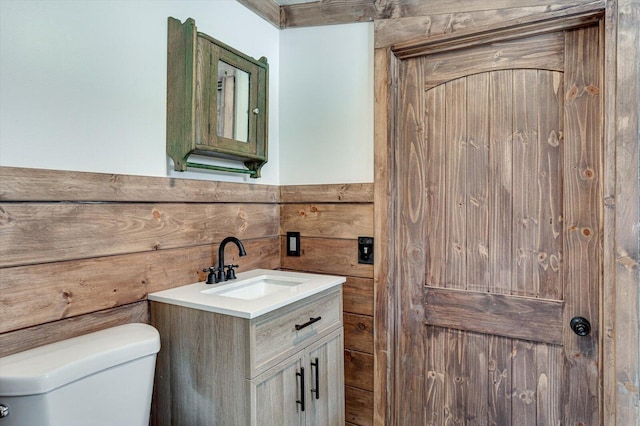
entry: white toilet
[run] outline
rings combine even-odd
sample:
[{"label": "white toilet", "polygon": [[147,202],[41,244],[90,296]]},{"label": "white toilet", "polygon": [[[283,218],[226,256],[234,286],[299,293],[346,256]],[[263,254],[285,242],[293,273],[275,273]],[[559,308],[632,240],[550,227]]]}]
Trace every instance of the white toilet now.
[{"label": "white toilet", "polygon": [[105,425],[148,426],[153,385],[156,355],[160,347],[159,332],[147,324],[127,324],[58,342],[0,358],[0,411],[0,426],[68,426]]}]

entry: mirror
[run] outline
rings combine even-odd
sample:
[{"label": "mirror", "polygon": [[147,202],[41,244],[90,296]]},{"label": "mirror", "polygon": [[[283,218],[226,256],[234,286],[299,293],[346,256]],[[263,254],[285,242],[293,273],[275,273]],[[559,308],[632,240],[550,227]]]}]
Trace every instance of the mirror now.
[{"label": "mirror", "polygon": [[248,142],[249,126],[249,75],[247,72],[237,68],[219,59],[218,63],[217,86],[218,95],[217,98],[217,135],[242,142]]}]

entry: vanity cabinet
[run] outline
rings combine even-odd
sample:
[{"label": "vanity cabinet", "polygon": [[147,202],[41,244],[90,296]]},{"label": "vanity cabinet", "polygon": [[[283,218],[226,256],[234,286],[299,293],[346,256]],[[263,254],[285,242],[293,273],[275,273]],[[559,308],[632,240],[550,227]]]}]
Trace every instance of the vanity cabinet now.
[{"label": "vanity cabinet", "polygon": [[151,318],[161,337],[161,349],[157,357],[152,410],[152,425],[192,425],[197,424],[269,426],[296,425],[344,425],[344,397],[342,295],[341,287],[337,286],[257,317],[249,319],[151,300]]},{"label": "vanity cabinet", "polygon": [[343,330],[339,329],[315,343],[300,353],[252,380],[251,391],[252,414],[257,416],[251,420],[251,425],[294,425],[319,426],[344,424],[343,343]]}]

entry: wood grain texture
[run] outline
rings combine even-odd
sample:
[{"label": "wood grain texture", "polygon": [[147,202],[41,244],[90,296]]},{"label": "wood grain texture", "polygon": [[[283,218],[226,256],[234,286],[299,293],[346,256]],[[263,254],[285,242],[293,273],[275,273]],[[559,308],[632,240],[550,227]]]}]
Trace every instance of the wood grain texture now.
[{"label": "wood grain texture", "polygon": [[[144,300],[149,293],[204,280],[206,276],[201,270],[217,263],[217,245],[204,245],[178,249],[42,264],[0,269],[0,315],[4,319],[0,324],[0,333],[85,314]],[[242,258],[232,251],[226,253],[227,260],[240,264],[239,272],[258,268],[275,269],[279,268],[279,237],[271,238],[244,241],[247,256]]]},{"label": "wood grain texture", "polygon": [[427,340],[425,359],[425,367],[427,376],[425,382],[425,422],[428,424],[437,425],[444,424],[444,418],[445,414],[443,408],[446,394],[445,381],[446,368],[444,355],[447,335],[446,329],[427,325],[425,328],[425,336]]},{"label": "wood grain texture", "polygon": [[[299,301],[253,319],[250,326],[250,363],[247,373],[247,378],[251,378],[267,370],[287,358],[302,350],[319,337],[327,334],[342,327],[342,303],[341,290],[338,286]],[[295,325],[307,323],[309,318],[320,318],[320,320],[300,330],[296,330]]]},{"label": "wood grain texture", "polygon": [[446,331],[447,336],[445,346],[445,350],[449,353],[455,355],[445,357],[445,381],[447,384],[447,392],[445,393],[444,404],[448,409],[443,410],[444,424],[460,424],[464,423],[467,416],[467,402],[472,386],[469,382],[469,366],[466,361],[466,337],[464,333],[459,330],[450,330]]},{"label": "wood grain texture", "polygon": [[344,352],[345,380],[345,385],[373,392],[374,383],[373,374],[373,355],[346,348]]},{"label": "wood grain texture", "polygon": [[[512,183],[513,187],[512,236],[512,244],[516,260],[513,265],[512,274],[512,294],[523,296],[537,296],[539,285],[537,262],[538,253],[545,250],[539,250],[539,228],[541,220],[538,214],[539,210],[539,194],[537,177],[539,173],[539,148],[540,144],[537,126],[539,120],[538,113],[539,98],[537,82],[537,71],[531,70],[513,70],[513,94],[514,98],[512,155],[513,167]],[[564,45],[564,35],[560,32],[562,44]]]},{"label": "wood grain texture", "polygon": [[[373,265],[367,264],[359,264],[357,258],[357,240],[351,240],[316,238],[301,238],[300,244],[301,248],[301,257],[289,256],[283,256],[281,259],[281,267],[288,270],[314,272],[365,278],[371,278],[373,273]],[[281,253],[286,253],[286,238],[281,236]]]},{"label": "wood grain texture", "polygon": [[493,248],[489,251],[489,273],[490,278],[489,293],[504,293],[509,294],[511,290],[511,234],[513,191],[512,186],[512,132],[513,84],[511,71],[497,71],[490,74],[490,93],[489,120],[490,148],[492,154],[489,158],[489,174],[494,177],[489,183],[489,247]]},{"label": "wood grain texture", "polygon": [[257,426],[262,424],[292,426],[305,424],[305,413],[296,407],[295,401],[299,399],[300,392],[297,380],[293,380],[305,364],[300,355],[289,359],[252,381],[252,391],[255,395],[255,406],[252,411],[251,425]]},{"label": "wood grain texture", "polygon": [[394,300],[396,292],[394,288],[395,279],[394,257],[393,231],[395,226],[393,211],[395,186],[391,178],[394,174],[394,152],[391,148],[394,115],[392,111],[393,106],[391,84],[397,68],[395,59],[389,49],[375,49],[374,58],[374,196],[374,250],[376,258],[374,265],[374,365],[373,421],[377,425],[389,424],[392,411],[391,406],[393,399],[392,385],[395,379],[393,353],[395,326]]},{"label": "wood grain texture", "polygon": [[466,192],[465,197],[467,222],[466,227],[467,246],[466,251],[466,264],[467,272],[466,289],[476,291],[488,291],[489,283],[489,261],[488,222],[489,212],[488,203],[489,159],[490,151],[488,118],[489,110],[489,77],[487,73],[479,73],[467,77],[467,129],[466,162],[467,166],[466,177]]},{"label": "wood grain texture", "polygon": [[511,392],[512,386],[512,346],[511,339],[504,337],[490,335],[488,338],[488,358],[489,380],[488,423],[494,425],[511,424],[512,415]]},{"label": "wood grain texture", "polygon": [[[445,209],[446,213],[445,239],[438,242],[445,245],[446,267],[444,271],[443,286],[451,288],[466,288],[467,276],[467,237],[466,233],[467,215],[467,182],[466,178],[467,162],[467,80],[463,78],[445,83],[445,107],[446,113],[445,136],[446,155],[444,167],[446,187]],[[413,244],[420,245],[421,241],[409,241]],[[426,217],[418,219],[424,221]],[[414,228],[419,227],[415,223]],[[416,192],[416,196],[420,195]]]},{"label": "wood grain texture", "polygon": [[601,125],[602,109],[600,63],[599,31],[598,26],[567,32],[565,52],[567,62],[575,65],[565,69],[565,144],[570,147],[564,151],[565,191],[563,210],[565,227],[564,240],[565,249],[564,286],[565,311],[564,324],[568,324],[573,316],[584,316],[592,323],[591,335],[580,338],[569,330],[564,333],[564,348],[567,355],[567,396],[578,393],[583,397],[574,399],[568,410],[564,412],[565,422],[582,422],[586,424],[598,424],[601,404],[600,395],[593,384],[598,382],[599,343],[600,339],[598,302],[602,276],[602,260],[600,246],[602,235],[602,129]]},{"label": "wood grain texture", "polygon": [[[605,30],[600,32],[604,48],[604,65],[603,70],[604,98],[603,137],[604,141],[603,170],[603,223],[604,227],[603,242],[603,286],[601,315],[602,333],[602,388],[603,401],[602,424],[616,424],[618,392],[616,366],[616,326],[617,319],[616,310],[617,304],[616,249],[616,224],[618,216],[617,201],[616,197],[617,191],[617,136],[616,109],[617,101],[617,66],[618,2],[608,2],[603,25]],[[633,182],[628,182],[623,186],[634,191],[638,189],[636,171],[631,173]],[[640,422],[637,410],[632,419],[626,422],[631,424]],[[635,365],[640,363],[637,353]],[[630,166],[628,165],[619,170],[625,170]],[[630,232],[625,232],[625,236],[629,236]]]},{"label": "wood grain texture", "polygon": [[423,79],[424,73],[420,61],[404,61],[399,68],[398,82],[401,99],[396,123],[398,136],[403,141],[396,147],[396,175],[397,195],[395,235],[392,241],[395,246],[395,257],[393,261],[398,263],[394,280],[398,280],[395,297],[397,305],[395,345],[399,355],[396,359],[395,384],[396,398],[395,417],[391,423],[400,424],[417,424],[425,418],[425,393],[426,368],[423,362],[418,361],[425,352],[424,307],[422,300],[422,287],[424,283],[426,267],[426,249],[427,233],[425,224],[426,212],[426,203],[423,195],[426,182],[425,106],[422,98],[424,83]]},{"label": "wood grain texture", "polygon": [[[177,418],[180,424],[199,425],[217,424],[226,425],[299,424],[338,425],[344,423],[343,393],[344,386],[342,326],[340,321],[330,321],[313,330],[305,331],[306,335],[297,336],[291,321],[297,317],[307,317],[312,307],[340,308],[340,288],[338,287],[287,306],[251,320],[163,303],[151,302],[151,323],[160,330],[162,348],[158,356],[153,402],[154,425],[174,424]],[[312,359],[318,358],[320,369],[317,373],[325,396],[313,402],[306,395],[309,411],[299,410],[295,400],[300,398],[296,373],[300,372],[311,386],[311,367],[303,373],[301,368],[309,366]],[[331,317],[332,313],[321,311],[321,317]],[[284,339],[276,334],[286,330],[287,335]],[[292,345],[299,345],[290,351]],[[333,306],[329,307],[330,298]]]},{"label": "wood grain texture", "polygon": [[535,375],[537,382],[535,399],[537,419],[539,423],[548,424],[557,424],[561,423],[561,408],[557,401],[557,395],[561,392],[561,388],[563,368],[563,352],[561,346],[551,345],[535,345],[535,355],[532,361],[536,368]]},{"label": "wood grain texture", "polygon": [[426,130],[427,151],[425,160],[426,186],[426,195],[425,216],[432,218],[426,228],[425,244],[426,258],[425,280],[427,285],[438,286],[443,285],[445,278],[445,270],[447,255],[447,246],[441,242],[446,240],[447,224],[447,211],[446,207],[447,189],[446,168],[439,166],[445,163],[446,155],[445,145],[446,125],[446,109],[441,107],[445,102],[445,93],[446,85],[441,85],[425,92],[426,114],[426,119],[429,124]]},{"label": "wood grain texture", "polygon": [[[616,5],[612,4],[612,20],[617,22],[617,27],[612,29],[616,32],[607,31],[607,53],[612,54],[617,50],[617,59],[606,68],[613,74],[607,82],[612,89],[606,97],[615,97],[615,104],[606,110],[606,119],[615,130],[615,155],[609,150],[607,154],[609,166],[615,157],[615,170],[608,169],[615,174],[615,189],[608,186],[606,194],[614,194],[615,206],[615,225],[605,231],[612,231],[616,242],[607,246],[615,256],[615,262],[608,270],[611,274],[605,274],[605,283],[610,283],[614,273],[616,283],[605,294],[605,311],[602,317],[607,320],[606,337],[614,336],[613,351],[607,346],[605,353],[613,356],[613,364],[610,358],[603,359],[603,363],[608,372],[609,380],[604,392],[605,398],[615,392],[615,399],[610,402],[605,420],[617,424],[637,424],[640,420],[638,397],[640,386],[640,357],[638,339],[639,322],[638,243],[638,224],[640,217],[638,209],[639,190],[638,168],[640,120],[640,65],[638,61],[640,54],[640,4],[634,0],[619,0]],[[610,217],[613,199],[609,198],[605,202]],[[609,50],[615,39],[616,50]],[[612,318],[615,324],[610,328]],[[610,22],[606,24],[611,29]]]},{"label": "wood grain texture", "polygon": [[246,369],[249,365],[247,347],[249,328],[249,320],[156,302],[151,302],[151,323],[161,333],[161,349],[157,356],[157,363],[153,397],[153,425],[170,425],[173,418],[179,418],[182,424],[210,424],[215,423],[232,424],[224,419],[232,419],[239,424],[249,424],[250,402],[249,382],[245,378]]},{"label": "wood grain texture", "polygon": [[[149,309],[146,300],[131,304],[105,310],[92,312],[84,315],[45,323],[14,331],[0,334],[0,357],[23,351],[47,344],[116,326],[129,323],[149,323]],[[2,313],[3,322],[8,317]]]},{"label": "wood grain texture", "polygon": [[374,424],[373,419],[373,408],[372,410],[374,396],[372,392],[356,388],[349,386],[345,386],[345,418],[348,423],[363,426],[371,426]]},{"label": "wood grain texture", "polygon": [[512,272],[512,294],[562,300],[562,267],[563,263],[562,230],[563,169],[561,144],[563,135],[562,100],[563,79],[562,74],[540,70],[513,70],[513,83],[514,108],[513,115],[513,190],[512,239],[515,261]]},{"label": "wood grain texture", "polygon": [[448,34],[436,35],[420,40],[414,40],[409,42],[396,44],[392,48],[395,54],[402,59],[421,56],[449,50],[469,48],[497,41],[507,41],[535,35],[546,32],[561,31],[572,29],[595,24],[603,16],[604,4],[599,2],[581,5],[568,9],[529,16],[507,22],[492,22],[484,27],[462,30],[455,34]]},{"label": "wood grain texture", "polygon": [[192,114],[194,105],[193,101],[196,89],[194,67],[194,61],[196,61],[196,42],[197,32],[194,20],[190,18],[183,22],[169,16],[168,20],[167,43],[167,113],[166,152],[173,159],[176,170],[186,170],[186,163],[193,137],[197,133]]},{"label": "wood grain texture", "polygon": [[369,316],[345,313],[343,317],[344,324],[345,348],[371,354],[373,353],[373,318]]},{"label": "wood grain texture", "polygon": [[356,239],[360,236],[373,236],[373,204],[329,203],[331,204],[283,204],[280,209],[280,234],[285,236],[288,231],[300,232],[302,237],[338,238],[347,239]]},{"label": "wood grain texture", "polygon": [[[317,2],[288,5],[282,6],[282,16],[281,24],[282,28],[338,24],[356,22],[364,22],[376,20],[436,14],[447,14],[459,12],[467,12],[542,5],[551,7],[558,4],[558,0],[542,0],[537,2],[530,0],[459,0],[452,2],[441,3],[423,2],[405,2],[401,0],[374,1],[364,0],[322,0]],[[592,3],[588,1],[573,1],[572,3],[579,4]]]},{"label": "wood grain texture", "polygon": [[[563,389],[572,381],[571,364],[591,362],[588,370],[598,365],[591,352],[560,348],[572,331],[566,326],[568,299],[576,293],[566,293],[560,285],[568,280],[561,264],[578,259],[572,267],[582,270],[588,257],[593,271],[600,268],[599,254],[581,246],[561,245],[568,206],[582,218],[601,214],[598,197],[586,197],[585,202],[569,193],[568,184],[578,194],[601,176],[601,171],[590,159],[601,146],[592,141],[599,136],[600,116],[591,110],[571,112],[562,93],[593,100],[600,94],[599,83],[581,83],[573,93],[563,83],[559,71],[525,69],[492,71],[485,80],[470,60],[468,75],[428,90],[421,100],[413,70],[425,65],[423,57],[401,63],[397,82],[398,112],[395,181],[399,189],[396,218],[402,224],[392,230],[397,249],[405,249],[396,279],[402,284],[396,307],[407,313],[396,314],[396,348],[401,358],[396,376],[401,376],[404,367],[427,380],[408,375],[396,380],[395,411],[391,424],[420,423],[424,421],[462,423],[487,418],[495,424],[525,424],[543,419],[551,423],[588,420],[584,424],[597,424],[597,420],[569,414],[585,410],[584,402],[597,397],[597,378],[581,380],[583,391]],[[554,63],[563,64],[568,77],[573,71],[583,82],[598,62],[598,44],[578,41],[578,36],[560,48],[551,48]],[[440,279],[426,290],[424,310],[418,310],[411,304],[423,283],[419,272],[414,273],[404,264],[421,261],[423,246],[427,256],[426,280]],[[404,343],[402,335],[413,332],[411,323],[421,312],[425,312],[428,326],[424,353]],[[448,306],[437,321],[445,317],[449,323],[431,322],[428,317],[439,310],[428,303],[430,291],[465,294],[454,302],[442,302]],[[445,273],[432,269],[429,259],[438,255],[438,225],[432,222],[442,209],[446,219],[440,243],[444,245]],[[494,314],[475,298],[497,298],[512,310],[510,314]],[[575,120],[583,139],[567,139],[571,118],[563,125],[563,115],[572,113],[581,118]],[[424,392],[427,407],[421,412],[406,400]],[[476,250],[475,241],[488,248],[488,263]],[[583,160],[570,167],[563,149]],[[488,133],[488,157],[477,150]],[[422,245],[422,225],[435,243]],[[420,195],[429,202],[422,224]],[[423,188],[420,165],[426,165],[428,179]],[[425,133],[428,147],[425,157],[419,144]],[[593,230],[575,227],[585,237],[594,236]],[[441,156],[438,141],[445,139],[446,154]],[[537,328],[527,322],[519,323],[523,317],[533,317]],[[581,51],[580,56],[567,53],[568,45]],[[487,326],[483,329],[471,329],[487,318]],[[426,355],[426,374],[422,374],[422,353]],[[437,107],[444,109],[445,119],[438,119]],[[536,329],[521,337],[520,329]],[[583,176],[564,175],[568,169]],[[597,13],[584,17],[588,20],[601,16]],[[431,163],[441,170],[428,170]],[[594,292],[588,299],[598,302]],[[443,386],[439,386],[438,377],[443,377]],[[573,249],[575,258],[566,254]],[[489,389],[485,395],[477,389]]]},{"label": "wood grain texture", "polygon": [[374,314],[374,288],[372,279],[368,279],[351,277],[347,277],[347,281],[343,285],[343,304],[345,312],[373,316]]},{"label": "wood grain texture", "polygon": [[[578,3],[572,2],[558,2],[554,4],[537,6],[532,3],[528,6],[475,11],[469,10],[458,10],[439,14],[432,11],[421,15],[375,20],[374,25],[375,37],[374,42],[376,48],[387,47],[412,40],[446,34],[454,34],[461,31],[485,27],[492,23],[503,23],[520,19],[533,15],[575,7]],[[604,2],[599,2],[601,8]]]},{"label": "wood grain texture", "polygon": [[242,240],[278,235],[278,206],[274,204],[192,204],[188,206],[181,204],[136,203],[132,204],[92,203],[87,204],[49,203],[0,203],[0,266],[4,267],[150,251],[212,243],[221,240],[228,235],[235,235]]},{"label": "wood grain texture", "polygon": [[425,83],[427,89],[451,80],[459,78],[467,74],[469,67],[473,68],[476,73],[517,68],[532,68],[562,71],[564,63],[562,54],[564,47],[564,37],[562,33],[549,33],[523,39],[504,42],[500,41],[480,46],[476,49],[459,51],[448,51],[427,56],[424,60],[426,73]]},{"label": "wood grain texture", "polygon": [[563,318],[563,303],[555,301],[545,301],[537,299],[479,292],[464,291],[427,287],[425,294],[425,320],[427,324],[443,327],[474,331],[483,333],[517,337],[528,340],[558,344],[562,342]]},{"label": "wood grain texture", "polygon": [[280,188],[272,185],[246,184],[200,180],[96,173],[8,167],[2,166],[0,170],[0,201],[76,201],[149,202],[209,202],[278,203]]},{"label": "wood grain texture", "polygon": [[561,143],[564,135],[564,122],[563,118],[564,110],[564,80],[559,73],[538,71],[537,85],[539,92],[540,101],[538,112],[537,134],[540,141],[537,162],[537,185],[539,189],[538,196],[537,228],[538,232],[534,237],[538,241],[538,246],[531,256],[530,261],[532,268],[536,268],[537,286],[537,297],[556,300],[562,300],[562,287],[559,283],[562,275],[563,244],[561,235],[563,187],[562,181],[563,167]]},{"label": "wood grain texture", "polygon": [[330,184],[308,185],[285,185],[280,187],[280,201],[285,204],[290,203],[373,203],[373,191],[374,185],[371,183],[350,183],[348,184]]},{"label": "wood grain texture", "polygon": [[[309,411],[306,418],[306,425],[313,426],[320,426],[331,425],[342,426],[345,422],[345,400],[344,391],[345,387],[343,361],[344,357],[343,336],[342,330],[338,329],[328,336],[311,345],[306,349],[307,355],[306,365],[309,366],[309,386],[317,391],[309,400]],[[312,363],[318,364],[313,367]]]},{"label": "wood grain texture", "polygon": [[[356,323],[351,331],[345,332],[345,346],[347,350],[344,355],[345,373],[349,378],[358,375],[365,375],[365,383],[372,383],[373,375],[373,363],[372,347],[367,355],[358,351],[356,356],[347,356],[356,349],[362,350],[363,340],[365,346],[372,345],[373,321],[373,266],[357,264],[357,237],[362,236],[374,236],[373,211],[373,184],[365,184],[290,185],[281,187],[280,232],[282,236],[282,251],[281,266],[285,269],[343,275],[348,278],[344,286],[344,307],[345,317],[351,314],[360,314],[367,321]],[[301,257],[286,256],[286,240],[284,236],[287,231],[296,231],[301,233]],[[348,394],[346,400],[347,407],[351,404]],[[364,331],[357,326],[365,327]]]}]

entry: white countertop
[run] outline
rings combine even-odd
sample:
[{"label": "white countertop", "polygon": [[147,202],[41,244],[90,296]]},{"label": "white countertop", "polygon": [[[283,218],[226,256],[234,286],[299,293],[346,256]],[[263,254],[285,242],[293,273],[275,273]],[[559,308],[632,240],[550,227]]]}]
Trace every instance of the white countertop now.
[{"label": "white countertop", "polygon": [[[204,281],[149,294],[148,299],[152,301],[160,302],[244,318],[251,319],[336,286],[345,282],[347,278],[338,276],[273,270],[257,269],[252,271],[237,273],[237,279],[216,284],[206,284]],[[254,281],[262,278],[285,282],[292,282],[291,286],[274,286],[276,290],[268,291],[266,295],[260,297],[250,298],[259,294],[252,295],[242,289]],[[242,297],[233,297],[234,293]]]}]

